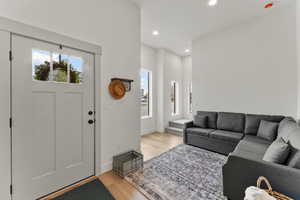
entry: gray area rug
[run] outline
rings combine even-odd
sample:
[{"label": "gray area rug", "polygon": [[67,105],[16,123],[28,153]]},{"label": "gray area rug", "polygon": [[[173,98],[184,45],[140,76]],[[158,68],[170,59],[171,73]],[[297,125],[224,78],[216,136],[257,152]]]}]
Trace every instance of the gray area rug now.
[{"label": "gray area rug", "polygon": [[143,171],[142,169],[133,174],[129,175],[126,179],[151,200],[226,200],[222,193],[223,189],[222,176],[222,166],[225,164],[227,157],[222,155],[194,147],[182,144],[159,156],[145,162]]}]

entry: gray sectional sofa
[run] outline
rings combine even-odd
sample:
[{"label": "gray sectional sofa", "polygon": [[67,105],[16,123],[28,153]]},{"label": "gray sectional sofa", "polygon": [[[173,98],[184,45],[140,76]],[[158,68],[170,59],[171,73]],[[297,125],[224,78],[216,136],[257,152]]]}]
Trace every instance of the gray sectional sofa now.
[{"label": "gray sectional sofa", "polygon": [[[223,166],[223,173],[224,195],[231,200],[240,200],[244,198],[244,192],[247,187],[256,185],[256,181],[259,176],[264,176],[269,179],[274,189],[280,192],[287,194],[296,199],[300,199],[300,129],[297,123],[291,117],[264,115],[243,114],[241,113],[210,112],[198,111],[193,122],[188,124],[184,132],[184,143],[227,155],[229,155],[227,163]],[[270,146],[281,138],[290,146],[289,154],[284,163],[279,164],[266,161],[264,157]],[[273,124],[277,124],[276,129],[276,135],[272,136],[268,136],[261,137],[261,129],[260,125],[262,121],[273,122]]]}]

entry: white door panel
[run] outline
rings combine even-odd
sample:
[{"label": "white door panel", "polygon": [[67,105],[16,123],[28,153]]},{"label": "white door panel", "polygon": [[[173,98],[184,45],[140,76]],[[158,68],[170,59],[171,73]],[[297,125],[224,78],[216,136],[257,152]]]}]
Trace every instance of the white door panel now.
[{"label": "white door panel", "polygon": [[13,143],[12,162],[14,191],[13,196],[13,200],[31,200],[47,194],[94,174],[94,125],[87,122],[95,116],[87,114],[89,110],[94,110],[93,93],[93,70],[94,64],[93,55],[87,53],[66,48],[59,49],[59,46],[35,40],[13,35],[12,40],[12,48],[14,56],[12,64],[12,91]]},{"label": "white door panel", "polygon": [[8,55],[10,48],[10,33],[2,31],[0,31],[0,73],[2,76],[0,80],[0,111],[1,109],[0,116],[0,175],[1,179],[0,184],[0,199],[6,200],[10,199],[10,188],[9,190],[11,180],[10,173],[10,155],[11,157],[10,148],[10,130],[9,126],[10,108],[10,64]]}]

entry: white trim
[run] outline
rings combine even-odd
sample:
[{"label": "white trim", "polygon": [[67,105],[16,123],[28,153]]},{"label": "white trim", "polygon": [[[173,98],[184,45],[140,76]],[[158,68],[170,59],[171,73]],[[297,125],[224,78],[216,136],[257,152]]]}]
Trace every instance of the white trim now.
[{"label": "white trim", "polygon": [[[96,118],[95,127],[95,160],[94,158],[95,166],[95,175],[98,175],[105,170],[101,169],[105,166],[101,166],[101,104],[101,97],[99,93],[101,90],[101,58],[102,50],[101,46],[100,46],[86,42],[53,32],[28,25],[18,22],[2,17],[0,17],[0,30],[6,31],[16,35],[21,35],[21,36],[59,45],[69,48],[87,52],[94,55],[94,62],[95,74],[100,74],[94,77],[95,83],[95,109],[96,113],[95,118]],[[11,173],[10,171],[6,173]]]},{"label": "white trim", "polygon": [[17,35],[21,35],[27,37],[44,41],[56,44],[65,46],[66,47],[86,51],[90,53],[96,54],[100,54],[101,55],[102,50],[100,46],[79,40],[63,35],[50,31],[42,29],[28,25],[18,22],[2,17],[0,17],[0,30],[8,31]]}]

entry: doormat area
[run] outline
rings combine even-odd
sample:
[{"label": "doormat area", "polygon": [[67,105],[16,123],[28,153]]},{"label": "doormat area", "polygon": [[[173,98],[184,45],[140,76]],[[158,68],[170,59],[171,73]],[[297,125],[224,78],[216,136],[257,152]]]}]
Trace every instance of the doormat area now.
[{"label": "doormat area", "polygon": [[145,162],[144,169],[138,171],[126,177],[127,180],[131,183],[141,192],[151,200],[226,200],[222,193],[223,189],[222,176],[222,167],[225,163],[227,159],[225,156],[198,148],[182,144],[159,156]]},{"label": "doormat area", "polygon": [[60,196],[53,199],[54,200],[115,200],[115,199],[112,195],[106,188],[102,182],[98,179],[80,186]]}]

